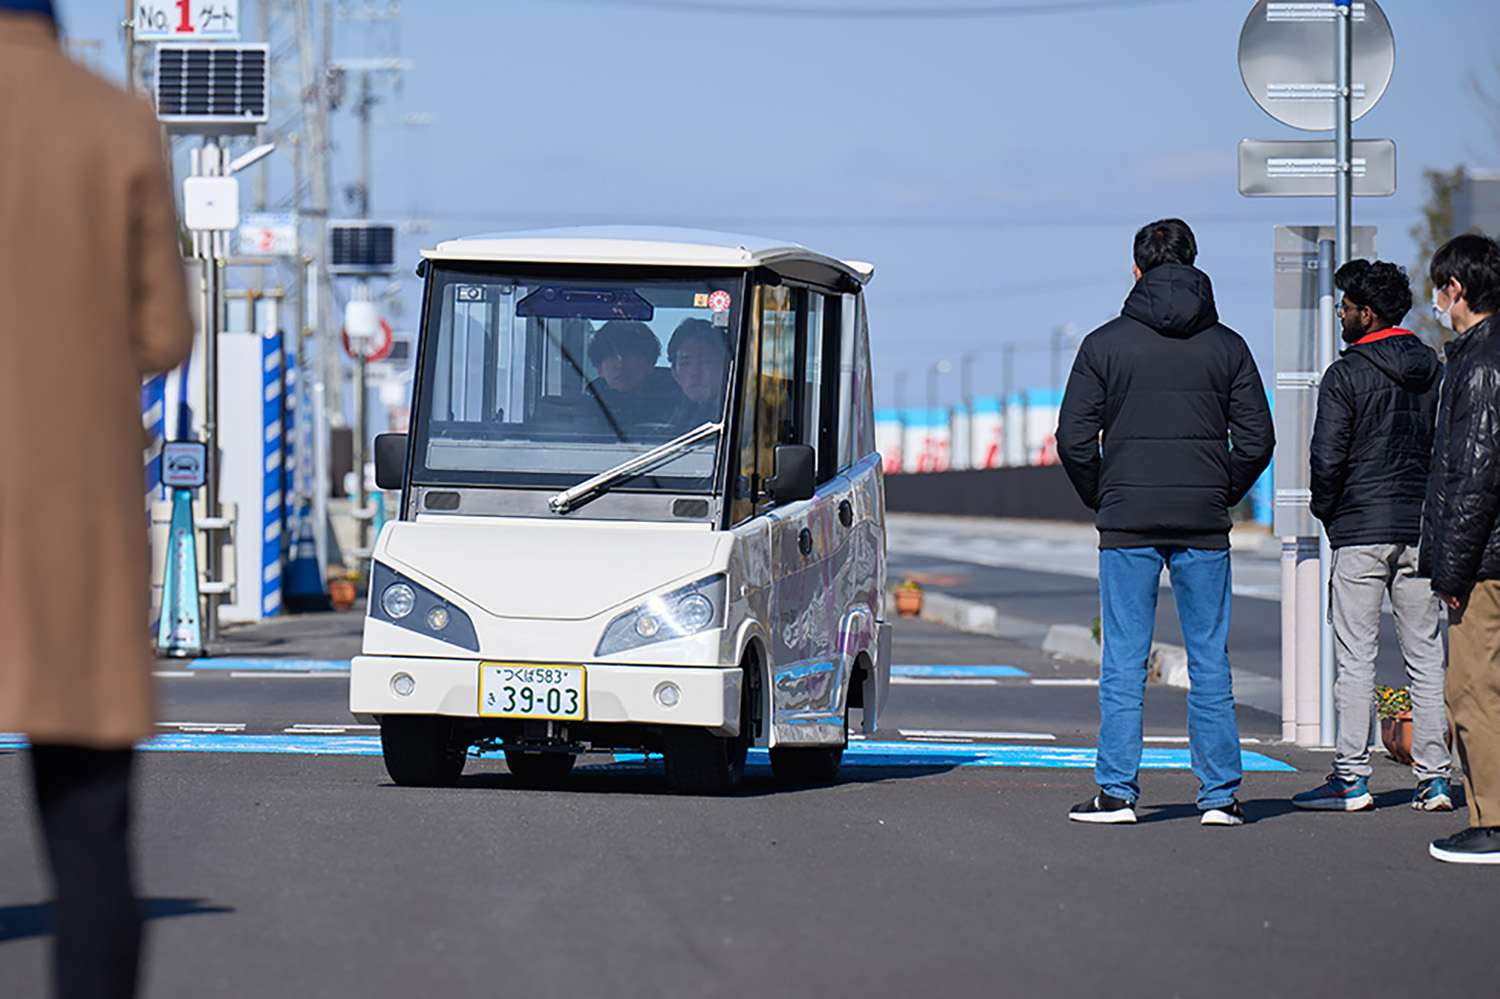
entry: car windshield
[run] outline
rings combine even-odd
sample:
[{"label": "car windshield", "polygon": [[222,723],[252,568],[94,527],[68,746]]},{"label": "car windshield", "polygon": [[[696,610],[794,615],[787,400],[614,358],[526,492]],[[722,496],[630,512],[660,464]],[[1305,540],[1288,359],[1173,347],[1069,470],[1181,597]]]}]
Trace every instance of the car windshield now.
[{"label": "car windshield", "polygon": [[[419,369],[419,404],[413,428],[415,482],[567,488],[706,423],[721,422],[733,359],[743,275],[735,272],[642,277],[603,270],[549,274],[483,272],[462,267],[440,267],[433,276]],[[616,488],[702,492],[713,489],[719,437],[710,437]]]}]

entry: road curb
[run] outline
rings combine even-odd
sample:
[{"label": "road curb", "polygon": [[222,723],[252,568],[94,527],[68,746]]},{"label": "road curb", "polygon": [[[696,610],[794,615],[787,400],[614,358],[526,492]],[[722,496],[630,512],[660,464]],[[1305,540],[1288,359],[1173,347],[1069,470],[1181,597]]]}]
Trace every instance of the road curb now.
[{"label": "road curb", "polygon": [[921,619],[945,625],[959,631],[990,635],[1034,646],[1041,646],[1049,629],[1045,625],[1029,620],[1002,615],[994,606],[926,590],[920,615]]},{"label": "road curb", "polygon": [[[1044,652],[1099,667],[1101,661],[1101,649],[1090,628],[1078,625],[1048,625],[1003,615],[992,605],[927,590],[920,615],[921,619],[944,625],[965,632],[991,635],[1038,647]],[[1182,647],[1157,642],[1153,645],[1148,667],[1148,679],[1167,685],[1186,689],[1189,685],[1186,652]]]},{"label": "road curb", "polygon": [[[1101,662],[1101,647],[1094,640],[1090,629],[1079,625],[1046,625],[1000,614],[995,606],[926,590],[919,618],[966,632],[990,635],[1022,643],[1060,657],[1099,666]],[[1279,679],[1244,670],[1231,668],[1235,702],[1279,717],[1281,711],[1281,691]],[[1148,662],[1148,680],[1180,689],[1190,689],[1187,654],[1182,646],[1154,642]],[[888,605],[894,606],[893,595]]]}]

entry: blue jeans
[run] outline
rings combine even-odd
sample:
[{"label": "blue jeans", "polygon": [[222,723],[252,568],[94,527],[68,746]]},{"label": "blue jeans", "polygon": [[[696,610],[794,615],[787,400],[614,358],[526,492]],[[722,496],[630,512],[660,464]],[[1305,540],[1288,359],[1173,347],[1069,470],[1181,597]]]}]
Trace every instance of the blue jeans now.
[{"label": "blue jeans", "polygon": [[1231,596],[1229,551],[1174,547],[1100,549],[1099,576],[1102,611],[1102,662],[1099,693],[1100,719],[1095,779],[1105,793],[1134,802],[1139,796],[1138,774],[1142,753],[1142,712],[1147,670],[1162,567],[1168,568],[1186,649],[1189,669],[1188,721],[1191,767],[1200,784],[1196,805],[1203,810],[1229,804],[1241,784],[1242,770],[1227,643]]}]

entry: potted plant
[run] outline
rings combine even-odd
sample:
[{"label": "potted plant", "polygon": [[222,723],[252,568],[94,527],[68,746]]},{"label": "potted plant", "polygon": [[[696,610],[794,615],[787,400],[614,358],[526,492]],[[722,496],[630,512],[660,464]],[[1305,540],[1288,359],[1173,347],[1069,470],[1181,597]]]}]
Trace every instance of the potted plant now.
[{"label": "potted plant", "polygon": [[1385,685],[1375,687],[1376,701],[1376,714],[1380,721],[1382,741],[1391,759],[1400,764],[1412,764],[1411,696],[1408,689],[1404,686],[1398,688]]},{"label": "potted plant", "polygon": [[923,589],[920,583],[910,577],[897,586],[894,592],[897,612],[901,617],[916,617],[920,612],[923,602]]},{"label": "potted plant", "polygon": [[336,611],[348,611],[356,601],[359,581],[359,573],[351,570],[338,575],[330,577],[328,586],[330,602]]}]

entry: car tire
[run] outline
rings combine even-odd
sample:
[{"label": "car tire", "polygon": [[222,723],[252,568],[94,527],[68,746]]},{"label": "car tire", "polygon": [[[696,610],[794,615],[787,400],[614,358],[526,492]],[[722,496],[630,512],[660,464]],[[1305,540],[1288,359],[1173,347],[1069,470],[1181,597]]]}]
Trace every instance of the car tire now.
[{"label": "car tire", "polygon": [[458,736],[454,720],[441,716],[409,715],[386,715],[381,720],[380,727],[383,758],[389,776],[397,785],[421,787],[451,787],[456,783],[464,767],[468,747]]},{"label": "car tire", "polygon": [[559,783],[566,779],[573,769],[576,758],[574,754],[562,752],[541,752],[506,749],[504,755],[506,764],[512,775],[523,783],[545,786]]},{"label": "car tire", "polygon": [[662,747],[669,788],[676,794],[719,796],[730,794],[739,788],[743,780],[748,750],[754,737],[754,703],[759,694],[758,674],[752,659],[742,667],[750,678],[741,689],[739,735],[731,737],[719,736],[707,729],[669,726],[663,732]]},{"label": "car tire", "polygon": [[[794,746],[771,747],[768,754],[773,774],[781,784],[799,786],[812,786],[832,784],[836,781],[844,751],[844,745],[822,746]],[[846,741],[849,727],[849,708],[846,701],[844,713],[844,729]]]},{"label": "car tire", "polygon": [[749,742],[748,732],[742,728],[741,735],[727,738],[715,735],[706,728],[672,727],[663,732],[663,752],[668,785],[675,794],[718,796],[733,793],[742,783]]}]

